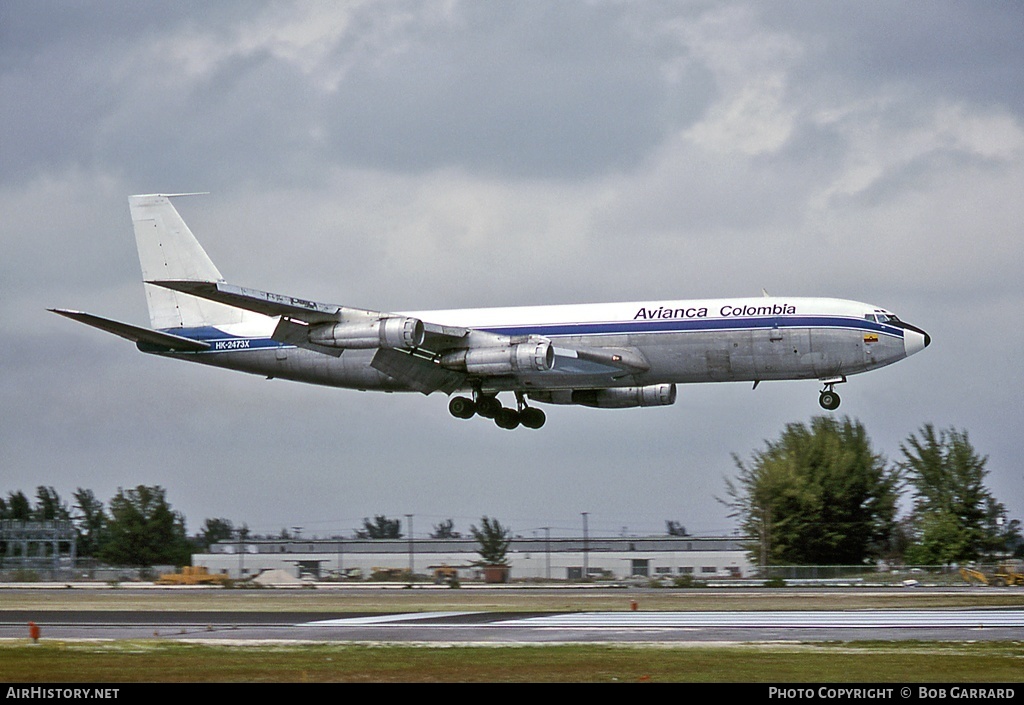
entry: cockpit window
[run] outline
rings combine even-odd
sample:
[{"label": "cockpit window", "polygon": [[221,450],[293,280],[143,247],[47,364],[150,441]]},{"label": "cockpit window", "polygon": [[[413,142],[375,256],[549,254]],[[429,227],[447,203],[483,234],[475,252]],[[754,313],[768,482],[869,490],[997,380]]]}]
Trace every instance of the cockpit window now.
[{"label": "cockpit window", "polygon": [[869,321],[901,327],[905,325],[896,315],[881,310],[877,310],[872,313],[868,313],[864,315],[864,318]]},{"label": "cockpit window", "polygon": [[[876,311],[873,315],[874,319],[879,323],[894,325],[899,325],[901,322],[898,317],[893,314],[881,311]],[[865,318],[873,318],[870,315]]]}]

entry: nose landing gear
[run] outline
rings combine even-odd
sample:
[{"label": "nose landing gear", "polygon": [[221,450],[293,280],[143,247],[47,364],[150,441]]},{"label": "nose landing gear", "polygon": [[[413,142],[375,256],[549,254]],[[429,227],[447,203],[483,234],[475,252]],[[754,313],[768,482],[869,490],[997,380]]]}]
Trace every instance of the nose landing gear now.
[{"label": "nose landing gear", "polygon": [[822,408],[831,411],[837,409],[841,402],[840,396],[835,392],[831,390],[823,390],[819,396],[819,403]]},{"label": "nose landing gear", "polygon": [[841,400],[839,394],[834,391],[835,384],[841,383],[846,381],[846,377],[838,377],[821,380],[825,387],[820,393],[819,398],[819,405],[826,410],[833,411],[840,406]]}]

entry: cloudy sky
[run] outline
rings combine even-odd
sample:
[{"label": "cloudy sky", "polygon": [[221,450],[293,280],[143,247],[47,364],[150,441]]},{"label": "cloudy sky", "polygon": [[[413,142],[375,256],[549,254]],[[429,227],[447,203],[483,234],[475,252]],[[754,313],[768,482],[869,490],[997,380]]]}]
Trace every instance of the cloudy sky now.
[{"label": "cloudy sky", "polygon": [[525,535],[550,526],[554,535],[579,534],[584,511],[592,534],[657,534],[672,519],[699,536],[730,533],[735,525],[719,502],[737,455],[747,458],[788,424],[820,415],[815,381],[685,386],[674,407],[620,410],[549,406],[544,430],[507,432],[486,421],[452,419],[442,395],[377,395],[276,381],[141,355],[129,343],[45,312],[47,307],[72,307],[144,325],[148,321],[126,199],[133,193],[210,191],[176,204],[229,282],[318,300],[384,310],[745,296],[833,296],[874,303],[929,331],[934,344],[918,356],[842,384],[839,412],[864,423],[878,451],[896,461],[900,443],[927,423],[966,430],[988,462],[990,488],[1015,518],[1024,519],[1024,444],[1021,439],[1024,332],[1024,7],[1018,2],[333,2],[54,2],[11,0],[0,4],[0,475],[0,494],[52,484],[66,499],[79,486],[108,501],[120,487],[160,484],[195,532],[208,517],[225,517],[263,534],[301,525],[303,535],[347,534],[374,514],[413,515],[416,536],[449,517],[462,532],[486,513]]}]

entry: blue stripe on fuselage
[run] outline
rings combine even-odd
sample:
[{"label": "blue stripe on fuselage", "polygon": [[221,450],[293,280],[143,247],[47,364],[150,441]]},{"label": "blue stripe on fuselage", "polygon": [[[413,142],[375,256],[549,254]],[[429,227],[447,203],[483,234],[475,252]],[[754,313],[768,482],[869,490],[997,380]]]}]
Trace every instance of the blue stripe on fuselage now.
[{"label": "blue stripe on fuselage", "polygon": [[[865,319],[829,316],[768,316],[704,319],[664,319],[609,322],[564,323],[479,327],[483,331],[507,336],[534,335],[549,337],[599,336],[690,332],[764,330],[776,328],[843,329],[878,333],[902,339],[904,335],[903,329]],[[270,338],[229,335],[218,328],[208,327],[163,329],[167,333],[211,343],[211,349],[196,354],[281,347],[285,345]]]},{"label": "blue stripe on fuselage", "polygon": [[220,352],[231,352],[243,350],[266,349],[271,349],[284,346],[283,344],[268,337],[246,336],[233,335],[211,326],[203,327],[162,329],[164,332],[208,343],[212,346],[208,349],[194,354],[204,354]]},{"label": "blue stripe on fuselage", "polygon": [[487,327],[480,330],[503,335],[538,335],[550,337],[565,337],[572,336],[715,331],[761,330],[777,328],[826,328],[859,330],[884,334],[903,339],[903,329],[864,319],[822,316],[788,316],[784,317],[748,317],[701,319],[671,319],[639,320],[620,322],[566,323]]}]

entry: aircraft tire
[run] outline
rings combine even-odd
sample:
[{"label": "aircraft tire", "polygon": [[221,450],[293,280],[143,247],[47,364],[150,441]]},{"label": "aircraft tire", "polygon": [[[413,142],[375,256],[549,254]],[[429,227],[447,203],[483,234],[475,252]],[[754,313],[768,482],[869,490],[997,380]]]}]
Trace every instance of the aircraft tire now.
[{"label": "aircraft tire", "polygon": [[495,415],[494,420],[499,427],[510,430],[517,428],[520,424],[520,413],[514,410],[507,408],[500,408]]},{"label": "aircraft tire", "polygon": [[472,400],[466,397],[456,396],[451,399],[448,406],[450,412],[454,417],[462,419],[468,419],[475,415],[476,411],[476,405]]},{"label": "aircraft tire", "polygon": [[822,391],[819,397],[819,403],[822,408],[831,411],[835,410],[839,407],[841,400],[839,395],[833,391]]},{"label": "aircraft tire", "polygon": [[498,399],[494,396],[487,396],[481,395],[476,402],[476,413],[485,418],[489,418],[494,419],[502,408]]},{"label": "aircraft tire", "polygon": [[546,415],[542,410],[532,407],[527,407],[520,412],[520,420],[522,425],[527,428],[534,429],[538,429],[542,427],[546,420]]}]

